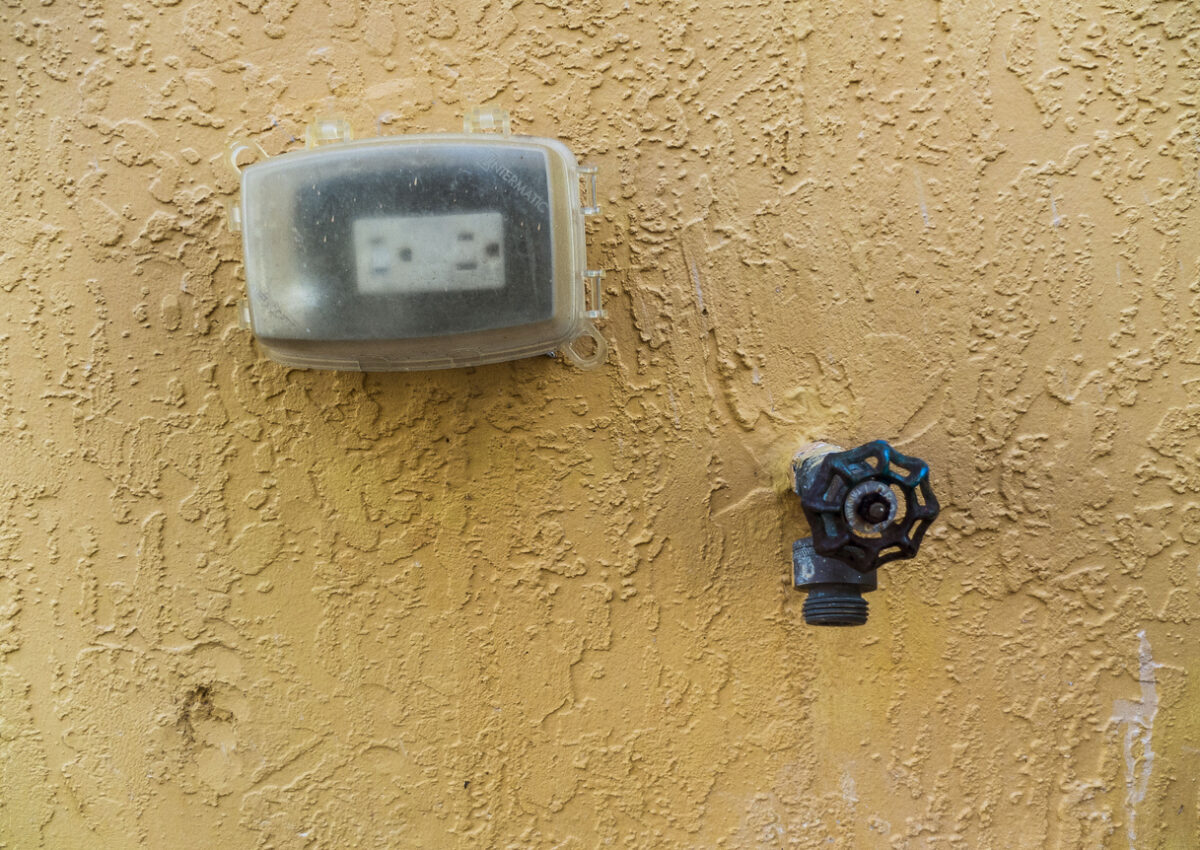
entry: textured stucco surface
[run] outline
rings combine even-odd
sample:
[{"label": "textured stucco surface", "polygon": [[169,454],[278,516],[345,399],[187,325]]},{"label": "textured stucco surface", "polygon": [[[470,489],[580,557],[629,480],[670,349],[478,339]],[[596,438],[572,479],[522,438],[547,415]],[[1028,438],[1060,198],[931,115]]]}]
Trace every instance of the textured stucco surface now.
[{"label": "textured stucco surface", "polygon": [[[0,288],[0,848],[572,848],[1189,848],[1200,844],[1200,224],[1200,9],[1192,2],[690,3],[382,0],[9,0],[0,10]],[[233,315],[241,289],[240,241],[225,230],[223,205],[237,188],[219,161],[230,138],[249,135],[273,154],[296,148],[308,119],[331,105],[365,134],[454,129],[471,104],[510,108],[516,131],[558,137],[601,168],[602,220],[592,225],[592,261],[607,267],[609,364],[587,374],[545,357],[462,372],[360,376],[289,371],[265,361]],[[945,511],[917,561],[886,570],[865,629],[805,629],[788,578],[789,545],[806,527],[783,477],[791,451],[814,437],[854,444],[880,436],[930,461]]]}]

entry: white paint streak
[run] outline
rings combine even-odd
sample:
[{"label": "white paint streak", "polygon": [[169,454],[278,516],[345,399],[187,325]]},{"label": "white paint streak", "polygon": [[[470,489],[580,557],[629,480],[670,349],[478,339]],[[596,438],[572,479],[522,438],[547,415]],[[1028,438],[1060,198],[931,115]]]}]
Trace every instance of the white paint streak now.
[{"label": "white paint streak", "polygon": [[919,173],[915,173],[914,176],[919,202],[919,208],[926,228],[933,228],[928,212],[922,182]]},{"label": "white paint streak", "polygon": [[[1158,709],[1157,689],[1154,671],[1159,665],[1153,661],[1150,644],[1144,629],[1138,632],[1139,642],[1139,679],[1141,690],[1141,700],[1115,700],[1112,718],[1117,724],[1126,726],[1123,749],[1126,766],[1126,789],[1127,834],[1131,850],[1136,849],[1136,807],[1145,800],[1153,768],[1154,754],[1151,745],[1153,723]],[[1140,772],[1138,768],[1139,755],[1134,749],[1140,743]]]},{"label": "white paint streak", "polygon": [[855,782],[848,770],[844,768],[842,773],[841,782],[841,791],[843,799],[853,807],[859,800]]},{"label": "white paint streak", "polygon": [[1051,195],[1052,226],[1056,227],[1061,227],[1063,223],[1063,218],[1059,215],[1054,197]]},{"label": "white paint streak", "polygon": [[694,262],[689,259],[688,264],[689,272],[693,282],[699,310],[703,312],[705,308],[701,286],[699,272]]}]

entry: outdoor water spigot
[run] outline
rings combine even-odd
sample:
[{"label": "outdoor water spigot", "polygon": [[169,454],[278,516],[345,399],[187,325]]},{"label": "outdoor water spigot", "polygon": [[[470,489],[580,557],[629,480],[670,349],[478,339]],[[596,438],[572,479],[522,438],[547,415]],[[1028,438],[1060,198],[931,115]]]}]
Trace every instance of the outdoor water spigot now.
[{"label": "outdoor water spigot", "polygon": [[844,626],[865,624],[869,605],[862,595],[877,588],[876,569],[885,562],[915,557],[924,534],[940,510],[929,481],[929,471],[926,462],[897,453],[885,440],[875,440],[850,451],[828,443],[813,443],[801,449],[792,460],[794,486],[813,534],[793,544],[793,586],[808,593],[802,609],[806,624]]}]

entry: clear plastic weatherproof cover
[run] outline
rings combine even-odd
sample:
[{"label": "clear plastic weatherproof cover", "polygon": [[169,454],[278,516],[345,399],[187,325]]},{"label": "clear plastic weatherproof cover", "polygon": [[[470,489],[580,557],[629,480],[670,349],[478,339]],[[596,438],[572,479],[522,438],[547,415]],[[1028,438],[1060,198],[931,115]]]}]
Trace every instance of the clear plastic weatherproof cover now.
[{"label": "clear plastic weatherproof cover", "polygon": [[[385,137],[352,142],[346,122],[330,120],[309,127],[309,148],[269,159],[251,142],[232,146],[231,163],[251,147],[264,159],[241,169],[241,198],[230,219],[243,233],[247,295],[242,316],[271,358],[293,366],[366,371],[447,368],[513,359],[558,350],[581,367],[601,363],[607,347],[590,320],[600,317],[599,272],[586,269],[583,216],[595,212],[593,168],[581,168],[567,148],[555,140],[478,132]],[[469,131],[493,124],[507,128],[506,114],[476,110],[465,122]],[[592,202],[585,207],[580,194],[581,177],[591,178]]]}]

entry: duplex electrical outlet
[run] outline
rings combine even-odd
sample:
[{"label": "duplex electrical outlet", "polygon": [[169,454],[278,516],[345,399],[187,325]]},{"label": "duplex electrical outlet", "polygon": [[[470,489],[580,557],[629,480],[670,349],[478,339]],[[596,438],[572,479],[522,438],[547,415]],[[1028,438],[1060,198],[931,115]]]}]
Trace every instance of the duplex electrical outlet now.
[{"label": "duplex electrical outlet", "polygon": [[371,217],[357,219],[352,225],[357,269],[358,292],[375,294],[429,292],[459,292],[480,289],[495,290],[503,287],[505,278],[503,216],[499,211],[440,215]]}]

